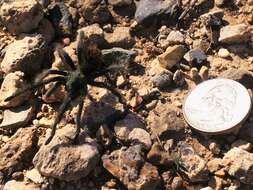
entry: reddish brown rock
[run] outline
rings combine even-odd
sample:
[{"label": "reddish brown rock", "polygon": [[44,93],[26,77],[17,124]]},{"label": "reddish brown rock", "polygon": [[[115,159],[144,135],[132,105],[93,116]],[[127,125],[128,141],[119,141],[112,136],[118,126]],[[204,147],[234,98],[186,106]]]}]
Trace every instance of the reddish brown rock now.
[{"label": "reddish brown rock", "polygon": [[161,139],[169,139],[173,138],[180,139],[184,133],[185,125],[184,126],[184,121],[178,116],[177,115],[176,111],[170,108],[172,106],[169,104],[160,104],[156,106],[156,109],[151,112],[150,113],[148,117],[148,124],[151,128],[152,132],[154,135],[158,135]]},{"label": "reddish brown rock", "polygon": [[109,155],[105,155],[102,157],[103,165],[109,172],[117,178],[130,190],[152,190],[158,188],[161,182],[160,176],[159,176],[157,168],[149,163],[144,161],[141,150],[141,146],[136,145],[128,148],[124,147],[118,150],[114,151]]},{"label": "reddish brown rock", "polygon": [[13,34],[19,34],[23,32],[29,32],[37,27],[40,21],[42,20],[43,16],[43,9],[41,5],[35,0],[26,0],[24,1],[5,1],[1,7],[0,10],[0,17],[2,22],[6,27],[9,32]]},{"label": "reddish brown rock", "polygon": [[5,145],[1,147],[0,152],[1,157],[0,158],[0,171],[7,174],[10,174],[23,168],[25,164],[30,162],[35,154],[37,139],[35,131],[35,128],[27,127],[29,128],[22,128],[17,131],[14,136],[13,135]]},{"label": "reddish brown rock", "polygon": [[87,137],[84,133],[80,134],[79,139],[79,143],[74,145],[71,139],[74,136],[75,128],[69,125],[59,130],[58,129],[56,135],[48,145],[42,145],[40,149],[33,159],[34,166],[42,175],[55,178],[66,181],[77,180],[88,175],[91,171],[95,168],[99,161],[99,154],[96,143]]},{"label": "reddish brown rock", "polygon": [[24,73],[20,72],[21,71],[17,71],[13,73],[9,73],[9,74],[5,76],[4,80],[1,86],[0,93],[0,106],[6,108],[15,107],[22,104],[24,101],[28,100],[30,92],[31,91],[28,91],[8,101],[5,101],[5,99],[9,97],[23,89],[28,87],[28,83],[24,80]]},{"label": "reddish brown rock", "polygon": [[3,72],[7,74],[8,73],[16,71],[21,71],[25,73],[25,74],[32,75],[35,73],[33,72],[38,72],[44,59],[44,57],[47,51],[48,50],[47,45],[44,39],[41,35],[33,35],[31,36],[27,36],[20,40],[17,40],[12,43],[8,46],[3,60],[1,63],[1,68]]}]

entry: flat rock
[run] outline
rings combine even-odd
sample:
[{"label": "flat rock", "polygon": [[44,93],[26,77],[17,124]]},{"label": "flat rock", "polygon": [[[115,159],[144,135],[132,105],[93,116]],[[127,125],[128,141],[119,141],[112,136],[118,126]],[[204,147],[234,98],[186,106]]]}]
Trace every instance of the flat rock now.
[{"label": "flat rock", "polygon": [[142,119],[136,115],[129,113],[124,119],[117,122],[116,123],[114,127],[114,130],[117,137],[122,140],[127,141],[129,139],[129,135],[131,131],[137,128],[145,128],[145,125]]},{"label": "flat rock", "polygon": [[130,31],[130,27],[116,27],[112,33],[105,33],[105,38],[109,45],[113,47],[129,48],[132,47],[135,42],[134,38],[131,36]]},{"label": "flat rock", "polygon": [[8,181],[5,185],[3,189],[4,190],[40,190],[41,188],[39,186],[28,182],[22,181],[10,180],[12,181]]},{"label": "flat rock", "polygon": [[8,46],[3,60],[1,64],[1,68],[3,72],[7,74],[8,73],[16,71],[21,71],[25,73],[26,74],[30,74],[39,71],[39,70],[44,59],[44,57],[48,49],[46,43],[44,39],[41,35],[37,35],[35,36],[27,36],[20,40],[17,40],[12,43]]},{"label": "flat rock", "polygon": [[5,101],[5,99],[11,96],[22,89],[26,88],[28,87],[28,83],[24,80],[24,73],[23,73],[20,71],[15,71],[17,72],[10,73],[6,75],[3,82],[1,86],[0,93],[0,106],[6,108],[15,107],[22,104],[24,101],[28,100],[29,96],[31,92],[29,91],[26,92],[8,101]]},{"label": "flat rock", "polygon": [[253,88],[253,76],[252,72],[249,71],[245,69],[239,69],[231,68],[221,73],[220,76],[221,78],[225,78],[237,81],[238,82],[239,82],[247,88]]},{"label": "flat rock", "polygon": [[183,163],[184,167],[186,168],[186,172],[185,172],[191,182],[205,182],[209,180],[209,173],[206,161],[199,156],[193,149],[192,147],[183,142],[180,145],[179,152],[180,150],[180,158]]},{"label": "flat rock", "polygon": [[141,145],[136,145],[128,148],[124,147],[118,150],[113,151],[110,155],[103,155],[102,159],[104,168],[108,170],[111,174],[120,180],[128,189],[143,190],[151,190],[159,188],[161,181],[157,168],[151,164],[147,162],[145,162],[142,154]]},{"label": "flat rock", "polygon": [[137,6],[137,8],[135,14],[135,20],[141,25],[149,25],[156,22],[166,21],[170,20],[168,17],[172,18],[175,14],[178,7],[179,6],[177,0],[164,0],[166,1],[160,0],[151,0],[153,1],[147,0],[141,0]]},{"label": "flat rock", "polygon": [[167,69],[170,69],[180,61],[183,57],[186,51],[184,46],[182,45],[174,45],[176,46],[168,47],[164,53],[158,56],[159,64],[163,67]]},{"label": "flat rock", "polygon": [[93,24],[82,28],[78,30],[78,32],[83,31],[85,36],[92,42],[97,44],[101,46],[105,43],[104,34],[103,30],[101,29],[103,28],[100,28],[99,24]]},{"label": "flat rock", "polygon": [[141,128],[136,128],[134,129],[130,132],[128,137],[130,142],[133,144],[139,144],[143,145],[144,148],[148,150],[151,148],[152,143],[150,135],[147,131]]},{"label": "flat rock", "polygon": [[108,65],[113,64],[117,65],[123,64],[121,65],[126,65],[126,66],[132,63],[133,62],[135,57],[137,53],[135,51],[123,49],[124,48],[115,47],[114,48],[108,49],[106,49],[102,50],[102,54],[104,62]]},{"label": "flat rock", "polygon": [[185,126],[184,122],[182,118],[178,117],[176,111],[170,108],[172,106],[169,104],[158,104],[154,110],[150,112],[149,116],[148,117],[148,124],[152,130],[152,134],[156,136],[157,135],[162,139],[169,139],[173,138],[174,139],[178,139],[182,138],[183,133],[184,135]]},{"label": "flat rock", "polygon": [[248,184],[253,184],[253,174],[252,170],[253,166],[253,153],[250,153],[246,151],[236,147],[233,148],[227,152],[223,158],[222,163],[227,169],[226,169],[230,175],[238,179],[243,183]]},{"label": "flat rock", "polygon": [[28,102],[26,102],[26,103],[18,107],[12,108],[4,111],[3,120],[1,124],[0,123],[0,128],[7,129],[14,129],[22,127],[27,125],[31,120],[34,114],[34,106],[32,105]]},{"label": "flat rock", "polygon": [[34,29],[37,28],[39,23],[42,19],[44,15],[42,6],[35,0],[27,0],[25,1],[5,1],[2,5],[0,9],[0,15],[1,21],[5,27],[6,27],[9,32],[16,35],[25,32],[29,32]]},{"label": "flat rock", "polygon": [[61,129],[57,130],[56,135],[48,145],[42,145],[40,149],[33,159],[34,167],[43,175],[49,177],[53,177],[62,180],[69,181],[73,180],[77,180],[88,175],[97,165],[100,158],[96,143],[90,140],[86,137],[84,133],[80,134],[79,139],[79,143],[74,146],[70,139],[74,137],[75,127],[66,125],[68,126]]},{"label": "flat rock", "polygon": [[221,27],[220,33],[219,42],[224,43],[237,43],[246,42],[250,39],[251,35],[249,28],[249,26],[245,24],[239,24],[235,25],[229,25],[222,28]]},{"label": "flat rock", "polygon": [[13,173],[13,172],[21,170],[24,167],[22,163],[29,163],[32,159],[35,154],[37,138],[35,132],[35,128],[29,127],[27,128],[22,128],[17,131],[14,136],[11,137],[7,143],[0,148],[0,171],[4,173],[9,174]]}]

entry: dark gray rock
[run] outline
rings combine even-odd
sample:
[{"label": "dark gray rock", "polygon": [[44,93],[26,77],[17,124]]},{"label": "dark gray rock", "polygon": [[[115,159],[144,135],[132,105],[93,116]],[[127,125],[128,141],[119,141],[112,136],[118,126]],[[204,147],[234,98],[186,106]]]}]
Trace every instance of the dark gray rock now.
[{"label": "dark gray rock", "polygon": [[169,71],[165,71],[155,76],[151,79],[153,83],[153,85],[159,89],[159,90],[163,90],[171,86],[171,85],[173,81],[173,73]]},{"label": "dark gray rock", "polygon": [[173,14],[174,16],[179,5],[177,0],[164,0],[166,1],[160,0],[141,0],[137,6],[137,8],[135,14],[135,18],[139,25],[148,25],[155,22],[163,20],[163,18],[166,18],[166,21],[170,20],[172,20],[168,18],[173,18]]},{"label": "dark gray rock", "polygon": [[72,17],[67,7],[64,2],[58,2],[54,4],[52,8],[49,9],[49,18],[53,25],[56,31],[56,34],[60,36],[72,35],[73,24],[72,21]]},{"label": "dark gray rock", "polygon": [[117,47],[110,49],[106,49],[102,50],[103,60],[104,60],[106,64],[110,65],[111,64],[128,64],[132,63],[136,55],[136,52],[131,50],[127,50],[122,48],[118,48]]}]

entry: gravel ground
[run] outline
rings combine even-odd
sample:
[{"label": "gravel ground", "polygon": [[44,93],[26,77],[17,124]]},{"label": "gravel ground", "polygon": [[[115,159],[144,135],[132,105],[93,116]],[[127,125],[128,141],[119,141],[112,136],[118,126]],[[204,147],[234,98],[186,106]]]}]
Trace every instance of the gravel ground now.
[{"label": "gravel ground", "polygon": [[[188,126],[183,117],[182,106],[187,93],[198,84],[206,80],[221,77],[236,80],[245,86],[252,96],[253,84],[253,37],[252,33],[253,15],[253,0],[247,0],[117,0],[37,0],[6,1],[2,0],[0,4],[0,166],[0,189],[9,190],[122,190],[249,190],[253,189],[253,115],[252,111],[239,130],[229,134],[209,136],[201,134]],[[88,86],[88,95],[83,98],[84,102],[81,118],[82,128],[76,144],[71,140],[76,128],[75,118],[78,113],[78,100],[73,101],[57,126],[56,134],[48,145],[43,144],[50,133],[52,124],[68,91],[63,85],[59,85],[50,97],[45,95],[55,83],[49,83],[36,90],[31,90],[30,86],[39,81],[38,77],[46,70],[51,69],[70,71],[71,69],[62,59],[57,50],[62,48],[69,55],[75,66],[79,64],[76,51],[80,32],[84,32],[86,58],[99,71],[98,62],[105,66],[120,68],[110,79],[103,77],[97,78],[101,83],[113,85],[127,102],[128,110],[123,115],[124,107],[117,96],[106,89]],[[26,88],[25,93],[7,101],[5,99]]]}]

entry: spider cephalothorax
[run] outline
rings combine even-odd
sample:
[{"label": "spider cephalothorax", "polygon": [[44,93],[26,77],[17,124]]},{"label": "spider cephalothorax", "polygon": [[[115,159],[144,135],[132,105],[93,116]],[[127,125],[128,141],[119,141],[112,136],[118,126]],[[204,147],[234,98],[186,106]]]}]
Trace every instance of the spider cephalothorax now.
[{"label": "spider cephalothorax", "polygon": [[[117,90],[111,84],[103,82],[96,81],[95,79],[99,77],[104,76],[108,78],[108,74],[112,67],[104,66],[101,64],[95,64],[92,55],[91,57],[87,56],[87,49],[84,48],[84,33],[80,32],[76,51],[78,59],[78,64],[76,67],[75,65],[67,53],[62,49],[57,49],[58,52],[63,63],[69,65],[71,69],[70,71],[65,71],[50,69],[40,75],[40,76],[31,87],[22,90],[7,98],[5,101],[7,101],[23,93],[28,90],[32,90],[36,89],[41,86],[53,82],[55,82],[53,86],[47,91],[46,96],[49,97],[60,85],[64,85],[66,89],[67,94],[61,105],[54,121],[52,125],[52,130],[50,135],[44,144],[47,144],[51,141],[55,134],[57,124],[59,123],[65,111],[68,109],[71,102],[79,98],[80,98],[79,108],[76,117],[76,124],[77,126],[74,138],[73,139],[75,143],[80,132],[81,122],[80,124],[80,119],[83,106],[83,100],[87,93],[87,85],[95,86],[101,88],[105,88],[109,90],[118,97],[120,102],[125,105],[125,101]],[[46,77],[51,74],[55,75],[47,79]]]}]

